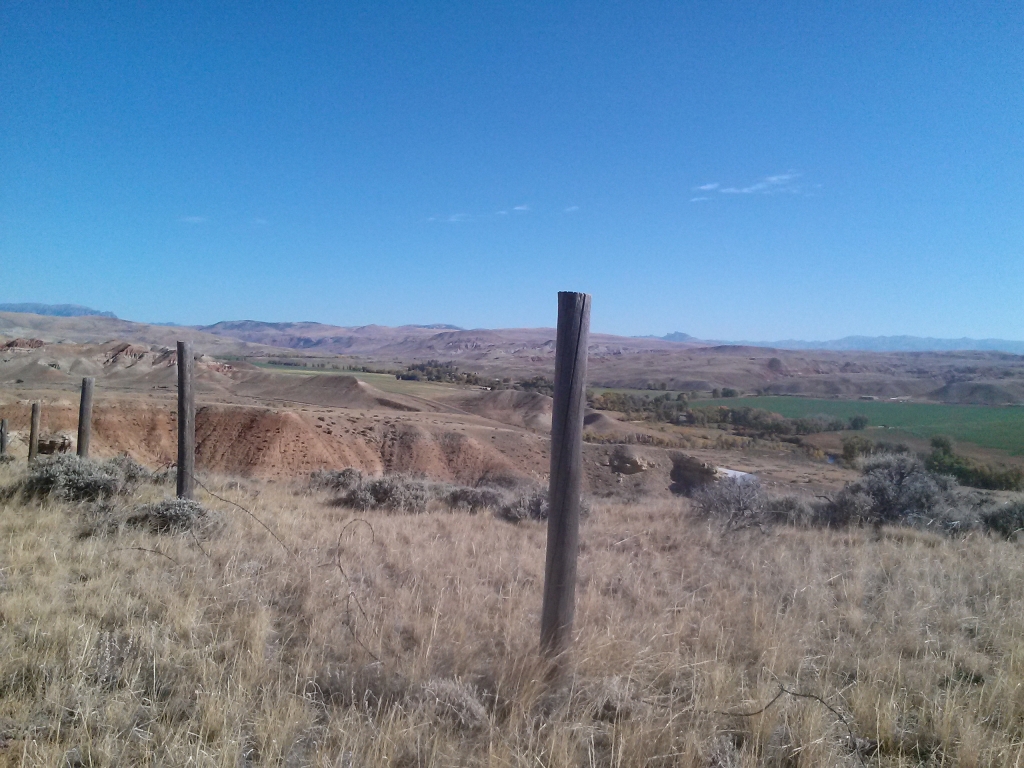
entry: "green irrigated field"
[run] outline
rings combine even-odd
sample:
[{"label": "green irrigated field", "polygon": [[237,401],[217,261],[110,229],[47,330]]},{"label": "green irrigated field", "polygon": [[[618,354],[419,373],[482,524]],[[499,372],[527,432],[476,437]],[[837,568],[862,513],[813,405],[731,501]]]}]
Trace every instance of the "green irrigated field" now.
[{"label": "green irrigated field", "polygon": [[1024,455],[1024,407],[998,407],[874,401],[828,400],[797,397],[775,397],[768,396],[708,400],[692,402],[692,407],[722,406],[759,408],[793,418],[822,414],[844,418],[859,415],[867,416],[871,425],[898,428],[916,436],[927,439],[940,433],[956,440],[973,443],[983,447],[1004,450],[1014,455]]}]

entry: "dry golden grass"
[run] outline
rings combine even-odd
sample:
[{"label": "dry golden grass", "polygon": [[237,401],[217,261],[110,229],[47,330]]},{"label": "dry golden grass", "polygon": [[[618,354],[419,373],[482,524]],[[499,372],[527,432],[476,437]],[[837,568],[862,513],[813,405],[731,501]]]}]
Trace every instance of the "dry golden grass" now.
[{"label": "dry golden grass", "polygon": [[[159,534],[128,527],[89,535],[87,506],[15,500],[0,507],[0,765],[384,766],[471,765],[498,766],[1017,765],[1024,757],[1024,558],[1018,545],[980,536],[954,541],[912,532],[746,531],[727,535],[692,518],[683,501],[598,507],[584,524],[575,644],[559,681],[546,682],[547,666],[535,656],[543,570],[544,524],[511,525],[488,516],[447,513],[368,517],[372,526],[351,524],[354,514],[287,484],[231,483],[222,479],[209,486],[264,518],[293,552],[287,551],[243,512],[199,492],[218,520],[199,536]],[[847,730],[817,701],[784,696],[758,717],[719,714],[760,708],[780,685],[825,698],[860,737],[880,742],[873,757],[850,752]],[[143,486],[133,501],[150,501],[172,492],[167,487]],[[0,467],[0,482],[12,482],[17,471]]]}]

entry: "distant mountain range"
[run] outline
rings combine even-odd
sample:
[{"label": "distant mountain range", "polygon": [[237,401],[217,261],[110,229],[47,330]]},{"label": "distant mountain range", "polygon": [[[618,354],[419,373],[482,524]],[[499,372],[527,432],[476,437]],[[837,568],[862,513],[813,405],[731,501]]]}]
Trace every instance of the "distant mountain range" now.
[{"label": "distant mountain range", "polygon": [[675,332],[657,338],[667,341],[691,344],[700,343],[711,345],[746,346],[794,350],[862,351],[879,352],[973,351],[993,351],[1024,355],[1024,341],[997,339],[975,339],[967,338],[953,339],[907,336],[849,336],[829,341],[807,341],[790,339],[775,341],[736,341],[702,340],[685,333]]},{"label": "distant mountain range", "polygon": [[[740,341],[706,340],[678,331],[661,336],[647,335],[632,338],[700,346],[748,346],[789,350],[861,351],[874,352],[925,352],[968,351],[1002,352],[1024,356],[1024,341],[962,338],[954,339],[908,336],[850,336],[828,341],[809,341],[790,339],[774,341]],[[391,335],[401,332],[403,328],[387,329],[376,326],[365,326],[358,328],[342,328],[311,322],[289,323],[268,323],[257,321],[229,321],[207,326],[180,326],[171,322],[150,324],[172,327],[190,327],[206,332],[252,342],[292,348],[327,347],[323,351],[354,352],[352,337]],[[1,303],[0,312],[23,313],[64,318],[91,317],[117,319],[116,314],[75,304]],[[463,328],[448,323],[403,326],[406,331],[418,336],[420,332],[434,331],[465,332]],[[626,342],[626,338],[619,336],[620,342]],[[601,337],[610,341],[614,337]]]},{"label": "distant mountain range", "polygon": [[73,317],[94,316],[117,319],[115,314],[89,308],[84,306],[72,304],[58,304],[54,305],[38,303],[6,303],[0,305],[0,312],[24,313],[60,317]]}]

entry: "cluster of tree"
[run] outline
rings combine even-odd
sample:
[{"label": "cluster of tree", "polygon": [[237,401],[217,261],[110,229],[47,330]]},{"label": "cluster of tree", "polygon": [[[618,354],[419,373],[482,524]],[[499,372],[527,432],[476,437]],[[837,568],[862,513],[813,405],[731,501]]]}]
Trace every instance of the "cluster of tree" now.
[{"label": "cluster of tree", "polygon": [[712,398],[716,399],[723,398],[732,398],[739,397],[740,393],[738,390],[726,387],[727,388],[716,388],[712,390]]},{"label": "cluster of tree", "polygon": [[400,380],[439,382],[484,387],[494,390],[505,389],[534,392],[547,395],[553,395],[553,382],[542,376],[517,381],[510,378],[498,379],[485,377],[473,372],[460,370],[454,362],[448,361],[429,360],[425,362],[408,365],[405,371],[394,374]]},{"label": "cluster of tree", "polygon": [[379,369],[364,365],[357,366],[355,365],[345,366],[344,370],[367,373],[382,374],[386,374],[390,375],[395,374],[395,371],[391,369]]},{"label": "cluster of tree", "polygon": [[397,379],[415,381],[426,381],[481,386],[492,386],[494,381],[490,379],[484,379],[474,372],[461,371],[452,361],[429,360],[423,363],[408,365],[406,371],[395,374]]},{"label": "cluster of tree", "polygon": [[500,382],[496,388],[509,388],[521,391],[535,392],[541,394],[553,397],[554,389],[553,381],[539,375],[529,379],[513,382]]},{"label": "cluster of tree", "polygon": [[744,407],[715,406],[707,408],[689,410],[686,414],[687,423],[699,426],[718,425],[731,425],[736,434],[749,437],[786,439],[823,432],[864,429],[868,423],[867,417],[856,416],[846,420],[826,415],[817,415],[795,418],[788,418],[763,409]]},{"label": "cluster of tree", "polygon": [[952,441],[948,437],[937,436],[931,439],[932,452],[925,460],[926,469],[935,473],[955,477],[961,484],[980,489],[1017,491],[1024,490],[1024,472],[1017,468],[1004,468],[980,463],[954,452]]},{"label": "cluster of tree", "polygon": [[823,415],[787,419],[779,414],[756,408],[719,406],[691,409],[684,394],[649,397],[609,391],[598,395],[588,393],[588,403],[591,408],[621,412],[628,419],[639,419],[683,425],[730,427],[739,436],[767,439],[783,439],[823,432],[864,429],[868,423],[867,417],[856,416],[846,420]]},{"label": "cluster of tree", "polygon": [[852,465],[858,457],[888,454],[907,454],[911,453],[910,447],[902,443],[895,443],[884,441],[874,441],[862,435],[853,435],[842,439],[843,448],[842,457],[845,463]]},{"label": "cluster of tree", "polygon": [[594,409],[620,412],[628,419],[638,419],[679,424],[685,422],[685,415],[688,409],[688,402],[683,394],[674,395],[668,394],[651,397],[609,391],[598,395],[588,392],[588,404]]}]

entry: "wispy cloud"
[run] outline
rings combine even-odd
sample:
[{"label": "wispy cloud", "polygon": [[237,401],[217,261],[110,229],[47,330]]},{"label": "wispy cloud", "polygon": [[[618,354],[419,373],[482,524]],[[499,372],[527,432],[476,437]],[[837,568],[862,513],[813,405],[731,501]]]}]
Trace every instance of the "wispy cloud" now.
[{"label": "wispy cloud", "polygon": [[179,219],[180,222],[185,224],[196,225],[206,223],[208,219],[203,216],[184,216]]},{"label": "wispy cloud", "polygon": [[527,212],[531,210],[529,205],[522,205],[514,206],[513,210],[521,212]]},{"label": "wispy cloud", "polygon": [[461,223],[470,220],[470,215],[465,213],[457,213],[451,215],[447,217],[446,221],[450,223]]},{"label": "wispy cloud", "polygon": [[695,190],[700,191],[711,191],[716,189],[721,185],[716,182],[702,185],[694,188]]},{"label": "wispy cloud", "polygon": [[506,210],[499,210],[494,214],[500,216],[504,216],[508,215],[508,211]]},{"label": "wispy cloud", "polygon": [[251,221],[252,225],[257,226],[266,226],[269,222],[265,218],[259,217],[254,217]]},{"label": "wispy cloud", "polygon": [[693,203],[708,201],[712,198],[704,196],[697,197],[690,198],[690,202]]},{"label": "wispy cloud", "polygon": [[575,212],[579,210],[579,206],[573,205],[565,208],[563,212],[566,213],[570,213]]},{"label": "wispy cloud", "polygon": [[795,182],[801,175],[794,171],[765,177],[745,187],[728,187],[719,189],[720,193],[727,194],[763,194],[796,193],[800,192],[800,187]]}]

